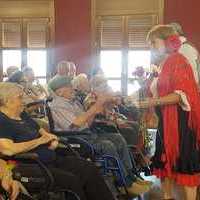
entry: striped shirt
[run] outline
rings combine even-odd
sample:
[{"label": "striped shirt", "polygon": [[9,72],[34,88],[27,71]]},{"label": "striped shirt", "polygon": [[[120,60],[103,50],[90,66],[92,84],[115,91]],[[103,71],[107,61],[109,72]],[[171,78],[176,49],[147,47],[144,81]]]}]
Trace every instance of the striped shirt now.
[{"label": "striped shirt", "polygon": [[[50,106],[51,111],[54,122],[55,130],[60,131],[67,130],[71,130],[70,125],[72,125],[72,123],[76,118],[77,117],[84,112],[82,105],[75,101],[69,100],[62,97],[57,96],[53,96],[53,100]],[[87,124],[83,127],[80,127],[79,131],[88,127]]]}]

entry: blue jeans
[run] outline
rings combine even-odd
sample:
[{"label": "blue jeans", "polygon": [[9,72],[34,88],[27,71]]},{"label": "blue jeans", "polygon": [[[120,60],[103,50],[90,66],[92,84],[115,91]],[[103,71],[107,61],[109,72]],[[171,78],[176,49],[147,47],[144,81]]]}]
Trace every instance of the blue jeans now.
[{"label": "blue jeans", "polygon": [[131,160],[128,149],[127,144],[124,138],[121,134],[117,133],[105,133],[97,134],[91,133],[91,135],[79,135],[79,137],[81,137],[91,143],[97,152],[102,155],[106,154],[109,155],[113,156],[117,158],[122,162],[122,166],[123,174],[125,175],[126,181],[127,186],[129,186],[135,181],[135,177],[132,171],[133,170],[133,166]]}]

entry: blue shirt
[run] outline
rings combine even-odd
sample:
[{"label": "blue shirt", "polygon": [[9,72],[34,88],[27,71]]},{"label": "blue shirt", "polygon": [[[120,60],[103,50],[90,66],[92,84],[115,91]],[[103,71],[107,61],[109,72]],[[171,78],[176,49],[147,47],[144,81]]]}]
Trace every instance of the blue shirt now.
[{"label": "blue shirt", "polygon": [[[60,97],[55,95],[54,97],[53,95],[53,101],[50,105],[52,116],[54,121],[55,129],[55,130],[60,131],[66,130],[71,130],[70,126],[72,125],[74,120],[80,115],[84,113],[84,111],[82,105],[76,101],[65,99],[67,98]],[[82,130],[88,128],[88,126],[86,123],[82,128],[81,126],[79,130]]]}]

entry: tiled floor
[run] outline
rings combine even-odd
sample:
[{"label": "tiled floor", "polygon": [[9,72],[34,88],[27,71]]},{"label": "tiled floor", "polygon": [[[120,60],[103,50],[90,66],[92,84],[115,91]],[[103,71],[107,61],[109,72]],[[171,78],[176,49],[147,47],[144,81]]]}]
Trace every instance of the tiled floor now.
[{"label": "tiled floor", "polygon": [[155,176],[152,176],[148,177],[143,177],[147,180],[149,180],[153,182],[153,185],[151,189],[148,193],[144,194],[143,199],[144,200],[160,200],[161,198],[161,194],[160,183],[159,178],[158,180]]},{"label": "tiled floor", "polygon": [[[160,182],[156,177],[152,176],[150,177],[146,177],[144,178],[152,181],[154,182],[154,183],[151,189],[148,193],[144,194],[143,199],[144,200],[161,200],[162,198],[161,191]],[[184,197],[179,194],[181,194],[181,190],[180,187],[176,186],[175,188],[174,186],[174,196],[176,200],[184,200]]]},{"label": "tiled floor", "polygon": [[[154,184],[152,185],[151,190],[142,196],[142,200],[162,200],[161,189],[160,185],[160,181],[154,176],[149,176],[151,177],[145,177],[145,179],[153,181]],[[177,195],[178,191],[180,191],[180,188],[174,188],[174,196],[176,200],[185,200],[184,198]],[[134,198],[136,199],[132,199],[134,200],[138,200],[138,198]],[[117,197],[116,200],[119,200]],[[126,198],[122,199],[125,200],[125,199]],[[120,200],[122,200],[121,198]]]}]

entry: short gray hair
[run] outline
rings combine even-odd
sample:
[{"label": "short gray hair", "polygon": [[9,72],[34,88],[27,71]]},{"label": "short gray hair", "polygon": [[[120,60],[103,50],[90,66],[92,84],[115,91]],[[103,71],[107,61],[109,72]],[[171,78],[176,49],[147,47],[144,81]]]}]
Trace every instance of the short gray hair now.
[{"label": "short gray hair", "polygon": [[108,85],[108,81],[107,80],[103,75],[99,74],[98,74],[94,76],[93,76],[90,81],[91,86],[93,91],[96,92],[108,93],[112,93],[113,92],[111,87]]},{"label": "short gray hair", "polygon": [[70,70],[71,62],[63,60],[64,61],[60,61],[57,65],[56,70],[57,68],[57,73],[60,75],[68,75],[68,74]]},{"label": "short gray hair", "polygon": [[78,75],[73,79],[72,84],[72,85],[74,89],[78,89],[82,83],[84,81],[88,81],[89,84],[89,81],[86,74],[82,73]]},{"label": "short gray hair", "polygon": [[69,61],[62,60],[64,61],[60,61],[57,65],[56,70],[57,68],[57,74],[64,76],[69,76],[73,75],[74,77],[74,74],[69,74],[73,72],[74,73],[76,73],[76,66],[73,62]]},{"label": "short gray hair", "polygon": [[21,92],[23,92],[23,90],[21,86],[17,84],[8,82],[0,82],[0,107],[4,106],[9,99],[13,97],[13,94],[17,94]]}]

